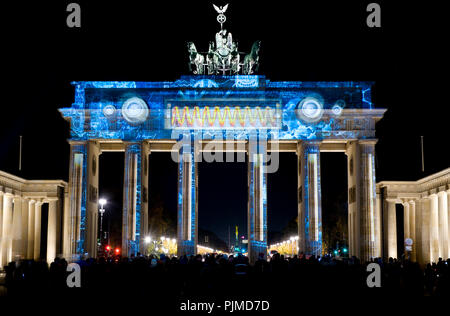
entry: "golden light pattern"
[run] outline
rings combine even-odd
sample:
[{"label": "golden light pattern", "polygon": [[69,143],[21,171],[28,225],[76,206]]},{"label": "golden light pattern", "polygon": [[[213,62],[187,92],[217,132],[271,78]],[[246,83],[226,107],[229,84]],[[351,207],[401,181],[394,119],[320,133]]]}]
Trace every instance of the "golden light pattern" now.
[{"label": "golden light pattern", "polygon": [[172,108],[171,127],[178,127],[205,128],[243,128],[247,127],[270,128],[277,127],[277,110],[268,106],[264,108],[258,106],[251,108],[248,106],[243,108],[236,106],[231,108],[228,106],[223,107],[215,106],[214,108],[206,106],[201,108],[197,106],[195,107],[187,107],[181,108],[176,106]]}]

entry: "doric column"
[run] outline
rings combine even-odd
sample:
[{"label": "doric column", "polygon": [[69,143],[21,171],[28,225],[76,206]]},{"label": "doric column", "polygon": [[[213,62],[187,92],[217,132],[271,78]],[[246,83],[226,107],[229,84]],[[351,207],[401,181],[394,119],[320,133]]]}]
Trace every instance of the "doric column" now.
[{"label": "doric column", "polygon": [[12,226],[13,204],[13,195],[10,193],[5,193],[3,196],[3,206],[2,229],[2,234],[1,247],[2,253],[1,258],[1,262],[0,266],[7,265],[12,259],[12,245],[11,230]]},{"label": "doric column", "polygon": [[[4,192],[2,191],[0,191],[0,269],[3,269],[3,262],[2,258],[3,254],[3,214],[3,208]],[[1,187],[0,187],[1,190],[3,188]]]},{"label": "doric column", "polygon": [[69,197],[69,193],[68,188],[66,188],[64,194],[64,200],[63,217],[62,240],[62,247],[63,257],[67,259],[70,259],[72,254],[72,246],[71,231],[72,233],[71,226],[70,203]]},{"label": "doric column", "polygon": [[87,167],[86,171],[87,177],[86,181],[87,189],[86,214],[86,224],[85,231],[86,235],[85,252],[91,257],[97,257],[98,219],[98,207],[99,167],[99,163],[100,147],[97,141],[88,141],[87,146]]},{"label": "doric column", "polygon": [[141,229],[140,238],[140,244],[139,251],[142,253],[146,253],[146,248],[145,250],[146,245],[143,239],[148,235],[148,190],[148,186],[149,182],[148,178],[149,166],[149,161],[150,147],[148,142],[142,142],[141,173],[141,183],[142,187],[141,204],[141,221],[140,225]]},{"label": "doric column", "polygon": [[123,200],[122,245],[122,254],[125,256],[135,255],[139,250],[140,232],[141,180],[141,143],[130,142],[125,144],[125,162],[124,177]]},{"label": "doric column", "polygon": [[378,252],[376,256],[378,257],[382,257],[383,255],[383,244],[382,239],[383,241],[382,234],[382,205],[381,196],[380,192],[376,192],[376,202],[375,223],[375,233],[377,245]]},{"label": "doric column", "polygon": [[431,203],[431,198],[428,196],[424,196],[420,201],[421,217],[421,263],[426,264],[431,262]]},{"label": "doric column", "polygon": [[197,253],[198,227],[197,228],[198,221],[198,182],[196,154],[193,142],[185,145],[180,150],[178,169],[178,200],[177,215],[178,219],[177,234],[177,254],[179,257],[183,255],[194,255]]},{"label": "doric column", "polygon": [[416,235],[416,203],[414,200],[410,200],[412,201],[409,201],[409,216],[410,230],[409,228],[410,233],[410,237],[413,241],[413,243],[411,255],[411,260],[413,261],[417,261],[416,252],[417,254],[417,243],[418,243]]},{"label": "doric column", "polygon": [[440,191],[438,194],[438,205],[439,227],[439,257],[445,259],[449,258],[449,237],[448,216],[448,211],[447,207],[448,207],[447,195],[446,191]]},{"label": "doric column", "polygon": [[59,201],[56,197],[55,199],[49,199],[48,202],[49,205],[48,210],[48,218],[47,241],[47,257],[46,259],[48,264],[54,261],[60,250],[60,245],[61,223],[61,214],[59,205]]},{"label": "doric column", "polygon": [[39,260],[40,258],[40,253],[41,233],[41,214],[42,210],[41,208],[43,203],[41,201],[37,201],[35,204],[34,225],[34,247],[33,256],[34,260]]},{"label": "doric column", "polygon": [[27,257],[28,233],[28,226],[29,206],[29,199],[27,198],[23,198],[22,201],[21,214],[22,212],[21,218],[22,216],[21,225],[22,223],[21,231],[21,235],[22,245],[21,254],[22,258],[26,259]]},{"label": "doric column", "polygon": [[359,211],[359,199],[358,199],[360,187],[359,188],[358,181],[360,172],[360,168],[357,168],[360,164],[359,144],[355,141],[351,141],[347,143],[346,153],[347,157],[348,192],[348,223],[349,239],[349,255],[359,257],[359,233],[360,227]]},{"label": "doric column", "polygon": [[34,200],[30,200],[28,206],[28,218],[27,247],[27,254],[26,258],[29,259],[33,259],[34,257],[34,245],[35,239],[34,241],[35,221],[35,205],[36,201]]},{"label": "doric column", "polygon": [[412,237],[410,235],[410,206],[409,201],[407,201],[402,203],[403,207],[404,215],[404,239]]},{"label": "doric column", "polygon": [[320,143],[316,141],[303,141],[298,143],[297,153],[299,161],[298,164],[298,171],[300,184],[298,189],[299,207],[298,217],[299,235],[299,252],[303,252],[310,255],[321,256],[322,252],[322,227],[321,204],[320,166],[320,151],[319,147]]},{"label": "doric column", "polygon": [[446,191],[447,195],[447,209],[448,227],[448,236],[449,240],[448,245],[448,253],[450,257],[450,189]]},{"label": "doric column", "polygon": [[380,222],[380,218],[376,218],[376,189],[375,168],[374,157],[376,140],[359,140],[360,152],[360,177],[358,183],[360,187],[358,200],[359,198],[360,226],[360,256],[362,260],[368,260],[372,258],[381,256],[381,242],[380,235],[376,235],[377,230],[376,228]]},{"label": "doric column", "polygon": [[248,152],[248,250],[249,260],[252,264],[256,262],[261,252],[265,258],[267,251],[267,174],[265,168],[265,161],[267,156],[266,149],[263,143],[259,144],[256,139],[250,141]]},{"label": "doric column", "polygon": [[440,254],[439,253],[439,222],[438,201],[438,197],[435,193],[430,195],[430,245],[431,259],[433,262],[437,262]]},{"label": "doric column", "polygon": [[396,200],[390,199],[386,199],[385,202],[383,218],[384,218],[385,247],[387,258],[397,258],[397,238],[396,215]]},{"label": "doric column", "polygon": [[22,258],[22,198],[19,196],[14,196],[13,201],[14,208],[13,209],[12,232],[11,230],[12,244],[12,259],[14,260]]},{"label": "doric column", "polygon": [[[69,182],[68,186],[69,194],[69,210],[66,215],[70,224],[67,234],[69,239],[70,246],[68,245],[67,250],[69,251],[68,256],[75,254],[83,254],[85,251],[85,236],[86,214],[86,195],[87,191],[86,184],[87,146],[85,141],[74,141],[70,140],[70,159]],[[70,260],[73,258],[67,258]]]}]

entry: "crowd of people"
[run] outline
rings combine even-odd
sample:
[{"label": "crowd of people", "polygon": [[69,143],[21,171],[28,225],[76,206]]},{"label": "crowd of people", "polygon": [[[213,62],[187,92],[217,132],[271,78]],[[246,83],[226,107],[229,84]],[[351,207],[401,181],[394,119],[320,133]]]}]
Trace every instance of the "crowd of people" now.
[{"label": "crowd of people", "polygon": [[249,265],[247,256],[210,254],[187,257],[147,256],[126,257],[91,258],[77,261],[81,269],[81,288],[68,288],[66,281],[71,272],[67,270],[68,261],[58,258],[48,266],[46,262],[27,260],[11,263],[5,268],[7,292],[9,296],[44,295],[103,295],[109,298],[126,296],[137,297],[153,297],[157,303],[169,298],[178,299],[185,297],[251,297],[276,299],[280,301],[294,299],[300,295],[308,296],[365,295],[432,295],[441,296],[450,294],[450,260],[429,264],[423,269],[416,263],[405,260],[390,259],[387,263],[379,259],[373,260],[381,266],[381,288],[371,288],[367,287],[367,277],[371,272],[366,269],[368,263],[362,263],[356,258],[308,257],[297,257],[287,258],[276,253],[268,260],[261,258],[253,265]]}]

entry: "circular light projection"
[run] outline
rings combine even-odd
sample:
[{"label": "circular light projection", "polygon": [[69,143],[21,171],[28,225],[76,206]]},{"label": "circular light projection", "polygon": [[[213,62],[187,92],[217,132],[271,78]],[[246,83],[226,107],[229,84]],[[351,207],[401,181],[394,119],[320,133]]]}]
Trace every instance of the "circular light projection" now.
[{"label": "circular light projection", "polygon": [[338,116],[341,115],[342,111],[342,107],[341,107],[338,105],[334,105],[332,108],[333,115],[334,114]]},{"label": "circular light projection", "polygon": [[107,118],[111,117],[115,114],[116,108],[112,105],[106,105],[103,109],[103,113]]},{"label": "circular light projection", "polygon": [[323,107],[322,102],[320,102],[317,98],[311,97],[307,97],[303,99],[297,104],[297,116],[302,120],[308,122],[317,122],[322,117],[323,111]]},{"label": "circular light projection", "polygon": [[345,101],[343,100],[337,100],[333,106],[332,109],[333,114],[338,116],[342,114],[342,111],[345,106]]},{"label": "circular light projection", "polygon": [[122,109],[122,114],[126,121],[132,124],[139,124],[144,122],[147,118],[149,114],[149,109],[145,101],[140,98],[136,97],[132,97],[124,102]]}]

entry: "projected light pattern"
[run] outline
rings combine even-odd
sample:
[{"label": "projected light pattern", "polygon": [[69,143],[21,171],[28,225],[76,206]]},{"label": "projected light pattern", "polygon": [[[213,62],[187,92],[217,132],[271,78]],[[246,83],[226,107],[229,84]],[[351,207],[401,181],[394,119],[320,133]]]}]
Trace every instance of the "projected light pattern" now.
[{"label": "projected light pattern", "polygon": [[207,106],[202,108],[198,107],[191,108],[185,107],[181,110],[177,105],[172,109],[171,126],[174,128],[254,128],[277,128],[277,123],[276,110],[269,107],[262,109],[259,107],[252,108],[248,107],[242,108],[238,106],[231,108],[227,106],[223,108],[217,107],[209,107]]},{"label": "projected light pattern", "polygon": [[[253,136],[260,140],[305,140],[344,139],[370,139],[375,137],[375,120],[382,117],[382,112],[373,111],[369,117],[364,110],[373,109],[371,97],[371,83],[359,82],[273,82],[262,76],[183,76],[175,81],[148,82],[94,81],[72,83],[75,87],[75,100],[71,107],[59,109],[63,116],[71,123],[71,141],[104,140],[125,141],[139,143],[145,140],[158,140],[179,139],[179,133],[190,134],[203,139],[212,139],[217,134],[222,134],[228,140],[248,140]],[[86,147],[79,152],[82,156],[82,192],[76,196],[81,196],[81,223],[76,253],[83,253],[86,217]],[[140,220],[140,205],[136,207],[136,243],[132,242],[130,247],[134,253],[139,248]],[[318,250],[321,246],[321,228],[317,227],[311,239],[311,247]],[[251,243],[264,250],[267,242],[253,236]],[[187,249],[193,248],[193,241],[180,239],[180,248]],[[266,224],[266,211],[263,211],[262,219],[258,217],[258,226]],[[192,186],[196,184],[195,164],[191,168]],[[136,201],[140,202],[142,191],[138,183]],[[195,230],[195,212],[192,213],[192,230]],[[316,163],[320,167],[318,155]],[[265,179],[262,188],[265,190]],[[315,227],[321,224],[313,223]],[[320,181],[318,185],[320,195]]]},{"label": "projected light pattern", "polygon": [[[267,136],[272,139],[293,140],[297,139],[301,140],[322,139],[330,137],[340,139],[362,139],[375,137],[374,128],[367,128],[371,123],[359,120],[355,122],[366,126],[351,126],[346,123],[346,111],[350,109],[372,109],[370,83],[360,82],[272,82],[263,76],[253,76],[184,76],[173,82],[76,82],[75,101],[71,108],[61,109],[62,114],[71,121],[72,140],[107,139],[142,140],[147,139],[172,139],[172,130],[203,130],[207,136],[209,130],[228,130],[232,139],[248,139],[247,129],[267,130]],[[173,105],[167,111],[169,102]],[[350,115],[349,120],[353,121],[354,117]]]},{"label": "projected light pattern", "polygon": [[296,112],[300,120],[311,123],[319,121],[322,116],[323,112],[323,101],[319,100],[314,97],[309,96],[302,99],[298,104],[296,108]]},{"label": "projected light pattern", "polygon": [[122,107],[122,114],[126,121],[132,124],[136,124],[143,123],[147,118],[149,114],[149,110],[146,104],[141,98],[134,97],[125,101]]}]

